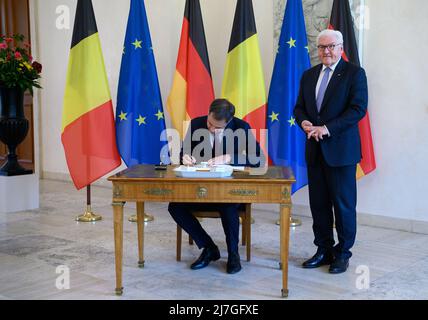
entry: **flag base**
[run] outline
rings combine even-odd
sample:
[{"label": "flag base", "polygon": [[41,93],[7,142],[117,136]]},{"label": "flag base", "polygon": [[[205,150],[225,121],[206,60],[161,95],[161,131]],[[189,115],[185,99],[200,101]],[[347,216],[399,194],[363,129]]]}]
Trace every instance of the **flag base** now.
[{"label": "flag base", "polygon": [[[301,226],[302,224],[301,220],[299,219],[290,217],[290,227],[294,227]],[[276,225],[280,225],[280,221],[279,219],[276,223]]]},{"label": "flag base", "polygon": [[75,220],[75,221],[82,222],[93,222],[102,220],[102,216],[98,215],[93,213],[90,205],[88,205],[84,214],[76,217]]},{"label": "flag base", "polygon": [[[150,215],[149,215],[145,213],[144,216],[144,222],[150,222],[154,221],[154,216]],[[129,223],[130,222],[137,222],[137,215],[133,215],[128,218]]]}]

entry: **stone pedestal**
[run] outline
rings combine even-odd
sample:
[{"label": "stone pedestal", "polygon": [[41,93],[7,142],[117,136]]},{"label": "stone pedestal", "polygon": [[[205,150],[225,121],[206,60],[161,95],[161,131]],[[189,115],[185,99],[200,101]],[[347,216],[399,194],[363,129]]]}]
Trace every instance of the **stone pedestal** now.
[{"label": "stone pedestal", "polygon": [[30,210],[39,208],[39,176],[36,174],[8,177],[0,176],[0,213],[6,213]]}]

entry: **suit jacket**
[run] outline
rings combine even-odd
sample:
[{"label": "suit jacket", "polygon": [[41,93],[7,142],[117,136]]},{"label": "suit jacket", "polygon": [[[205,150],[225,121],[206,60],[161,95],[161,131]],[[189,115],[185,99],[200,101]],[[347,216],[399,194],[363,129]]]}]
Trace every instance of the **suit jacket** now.
[{"label": "suit jacket", "polygon": [[306,140],[306,160],[308,165],[315,164],[319,152],[321,152],[327,164],[333,167],[352,165],[359,163],[362,157],[358,123],[365,115],[367,111],[368,97],[367,79],[364,69],[341,59],[336,68],[328,85],[320,111],[318,112],[316,104],[316,86],[322,67],[322,63],[308,70],[302,75],[299,94],[294,111],[294,115],[300,127],[303,120],[308,120],[315,126],[326,126],[330,133],[330,137],[325,136],[318,142],[313,138]]},{"label": "suit jacket", "polygon": [[[207,124],[207,116],[192,119],[184,141],[180,156],[180,162],[184,154],[191,154],[196,158],[197,162],[207,161],[215,156],[215,154],[219,155],[230,154],[232,158],[231,165],[257,167],[265,163],[265,158],[263,152],[261,152],[259,144],[252,133],[250,125],[246,122],[240,119],[235,117],[229,122],[224,131],[223,139],[221,144],[215,146],[220,149],[216,154],[211,145]],[[230,139],[228,137],[238,132],[238,128],[243,135],[240,139],[236,138]],[[231,142],[228,146],[226,141],[233,141],[233,146]],[[208,148],[202,149],[202,146],[208,146]],[[205,129],[198,132],[197,129]],[[260,158],[255,158],[255,156]]]}]

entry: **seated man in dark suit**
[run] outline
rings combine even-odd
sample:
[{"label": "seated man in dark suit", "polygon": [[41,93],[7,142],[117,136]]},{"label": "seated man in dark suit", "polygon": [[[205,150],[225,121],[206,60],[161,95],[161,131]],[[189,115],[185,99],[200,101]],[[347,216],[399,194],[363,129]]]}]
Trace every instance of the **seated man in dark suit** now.
[{"label": "seated man in dark suit", "polygon": [[[181,153],[182,164],[191,165],[201,162],[206,162],[210,165],[219,165],[224,164],[257,167],[264,164],[265,159],[248,123],[235,117],[235,108],[227,99],[217,99],[212,102],[208,116],[196,118],[192,120],[185,139]],[[231,274],[241,271],[240,257],[238,252],[239,236],[239,220],[238,209],[240,204],[219,203],[212,204],[170,203],[168,209],[173,218],[193,239],[199,248],[203,248],[201,255],[190,267],[194,270],[204,268],[212,261],[220,259],[220,253],[218,248],[199,222],[193,215],[191,211],[219,211],[226,238],[228,253],[227,272]]]}]

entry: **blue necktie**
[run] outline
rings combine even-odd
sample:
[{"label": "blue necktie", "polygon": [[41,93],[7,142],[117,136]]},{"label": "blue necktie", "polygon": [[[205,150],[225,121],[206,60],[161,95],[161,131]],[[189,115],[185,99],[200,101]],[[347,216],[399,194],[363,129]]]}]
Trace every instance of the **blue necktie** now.
[{"label": "blue necktie", "polygon": [[325,70],[325,72],[321,82],[317,97],[316,101],[318,113],[320,111],[325,94],[328,84],[329,76],[331,69],[327,67]]}]

